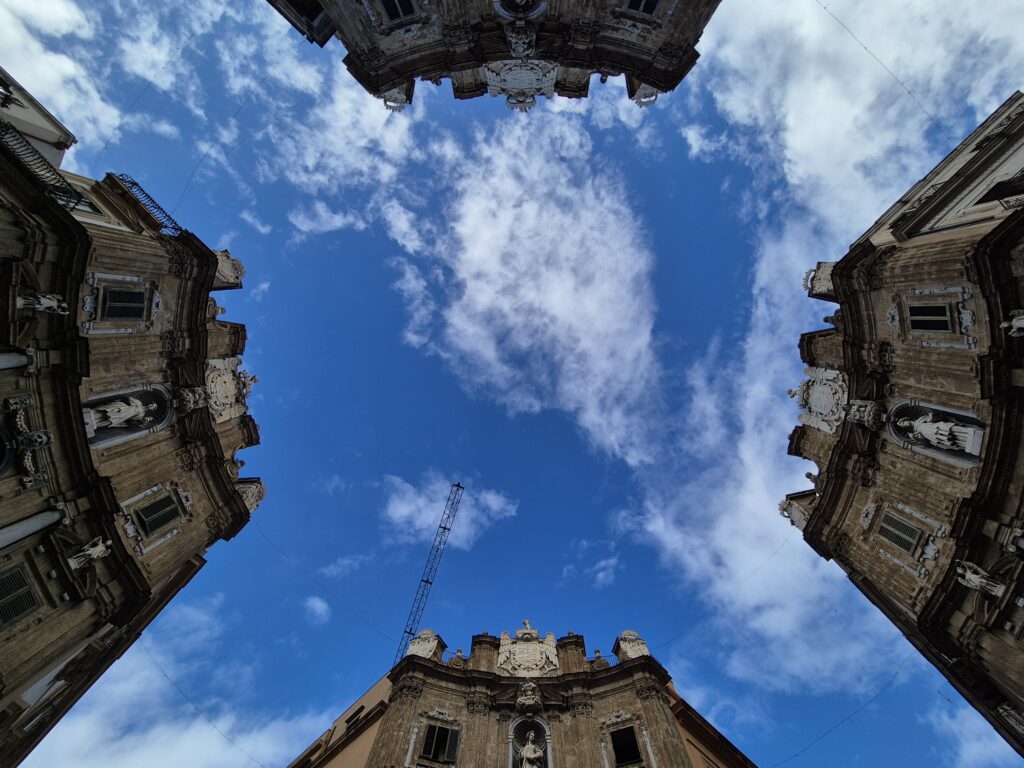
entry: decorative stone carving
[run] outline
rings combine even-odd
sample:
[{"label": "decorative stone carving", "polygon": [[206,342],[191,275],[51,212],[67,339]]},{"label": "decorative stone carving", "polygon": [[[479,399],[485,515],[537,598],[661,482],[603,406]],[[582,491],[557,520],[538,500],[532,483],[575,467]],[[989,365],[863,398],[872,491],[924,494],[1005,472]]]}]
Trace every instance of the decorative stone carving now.
[{"label": "decorative stone carving", "polygon": [[609,726],[628,721],[633,719],[632,715],[623,710],[618,710],[612,714],[609,718],[604,721],[602,725]]},{"label": "decorative stone carving", "polygon": [[430,659],[434,658],[439,655],[438,650],[442,641],[436,633],[429,629],[419,630],[418,635],[410,641],[408,649],[406,653],[407,656],[417,656]]},{"label": "decorative stone carving", "polygon": [[884,425],[886,417],[886,410],[884,404],[878,401],[860,400],[852,400],[845,407],[847,421],[864,425],[872,430],[880,430]]},{"label": "decorative stone carving", "polygon": [[646,680],[637,683],[635,688],[637,696],[642,700],[655,698],[663,695],[663,689],[655,680]]},{"label": "decorative stone carving", "polygon": [[112,540],[103,541],[102,537],[96,537],[77,552],[68,558],[68,564],[72,570],[80,569],[85,567],[95,560],[108,556],[111,552]]},{"label": "decorative stone carving", "polygon": [[928,444],[945,451],[959,451],[976,456],[980,455],[985,429],[976,426],[963,424],[955,421],[937,420],[934,413],[929,412],[915,419],[903,418],[898,421],[898,426],[905,431],[907,440],[913,443]]},{"label": "decorative stone carving", "polygon": [[780,515],[789,520],[791,524],[800,530],[804,530],[808,521],[808,516],[804,508],[791,499],[783,499],[779,504]]},{"label": "decorative stone carving", "polygon": [[532,716],[542,709],[542,703],[537,685],[529,680],[520,685],[519,692],[516,702],[516,709],[521,714]]},{"label": "decorative stone carving", "polygon": [[128,396],[122,399],[113,400],[90,407],[83,407],[82,411],[88,436],[92,437],[98,428],[124,428],[136,426],[147,426],[151,424],[154,418],[148,414],[158,409],[157,403],[144,404],[139,398]]},{"label": "decorative stone carving", "polygon": [[797,400],[805,412],[800,414],[799,419],[801,423],[814,427],[829,434],[834,434],[845,417],[845,408],[848,398],[848,390],[844,375],[838,371],[815,367],[805,369],[805,374],[810,378],[797,389],[790,390],[789,395]]},{"label": "decorative stone carving", "polygon": [[618,637],[614,651],[619,660],[622,661],[651,655],[646,641],[641,638],[638,632],[631,630],[625,630]]},{"label": "decorative stone carving", "polygon": [[834,290],[832,279],[832,271],[836,262],[818,262],[815,267],[807,271],[804,278],[803,285],[805,291],[810,295],[832,295]]},{"label": "decorative stone carving", "polygon": [[531,729],[527,734],[527,741],[519,750],[519,754],[520,768],[544,768],[544,751],[537,745],[536,740],[535,732]]},{"label": "decorative stone carving", "polygon": [[403,111],[409,103],[409,99],[406,88],[400,87],[389,90],[380,97],[388,111],[398,113]]},{"label": "decorative stone carving", "polygon": [[502,633],[499,648],[497,665],[499,672],[515,676],[526,677],[540,676],[558,671],[559,667],[554,633],[549,633],[542,641],[537,630],[530,626],[529,620],[524,620],[524,628],[516,631],[514,639],[506,632]]},{"label": "decorative stone carving", "polygon": [[463,650],[460,647],[456,652],[455,656],[449,660],[448,665],[454,668],[461,669],[466,667],[466,660],[463,654]]},{"label": "decorative stone carving", "polygon": [[444,722],[453,723],[457,722],[456,718],[452,716],[448,710],[440,707],[436,707],[428,712],[423,713],[423,716],[432,719]]},{"label": "decorative stone carving", "polygon": [[250,512],[254,512],[259,506],[265,495],[265,487],[261,481],[246,480],[248,481],[236,483],[236,490],[238,491]]},{"label": "decorative stone carving", "polygon": [[247,412],[246,400],[258,378],[250,375],[240,368],[241,360],[237,357],[207,361],[206,382],[207,404],[217,424],[234,417],[242,415]]},{"label": "decorative stone carving", "polygon": [[16,300],[16,305],[18,309],[26,309],[38,312],[50,313],[60,315],[68,315],[70,311],[69,306],[62,296],[55,294],[36,294],[29,296],[23,296],[19,295]]},{"label": "decorative stone carving", "polygon": [[642,108],[654,105],[661,94],[661,92],[652,86],[647,84],[641,84],[633,95],[632,100],[638,107]]},{"label": "decorative stone carving", "polygon": [[490,63],[484,70],[487,79],[488,93],[493,96],[505,95],[508,108],[518,111],[526,112],[536,104],[537,97],[542,95],[549,99],[554,96],[557,69],[555,65],[543,61],[514,59]]},{"label": "decorative stone carving", "polygon": [[505,32],[511,55],[519,59],[526,59],[534,54],[536,31],[535,26],[521,22],[505,24]]},{"label": "decorative stone carving", "polygon": [[998,598],[1002,597],[1006,589],[1006,585],[993,578],[981,567],[968,561],[957,560],[955,565],[957,574],[957,581],[967,587]]},{"label": "decorative stone carving", "polygon": [[405,698],[414,699],[419,698],[423,690],[423,686],[421,682],[415,679],[404,678],[395,685],[391,695],[392,699],[401,699]]},{"label": "decorative stone carving", "polygon": [[593,705],[592,698],[589,694],[583,693],[572,693],[570,696],[570,710],[574,716],[588,716],[592,714],[593,710]]},{"label": "decorative stone carving", "polygon": [[471,692],[467,698],[467,709],[472,714],[478,714],[485,715],[490,711],[491,705],[490,697],[487,693],[481,692]]},{"label": "decorative stone carving", "polygon": [[207,407],[209,403],[209,393],[205,387],[189,387],[176,389],[176,393],[180,407],[183,411],[187,413],[197,409]]},{"label": "decorative stone carving", "polygon": [[599,649],[595,649],[594,654],[594,658],[591,663],[591,667],[594,671],[598,671],[609,668],[610,665],[607,659],[602,656]]},{"label": "decorative stone carving", "polygon": [[244,265],[238,260],[232,257],[227,249],[215,251],[217,258],[217,269],[215,277],[215,281],[218,285],[231,286],[240,286],[245,273]]},{"label": "decorative stone carving", "polygon": [[865,530],[871,527],[873,521],[878,511],[879,507],[877,504],[870,504],[865,506],[861,513],[860,520],[860,524]]}]

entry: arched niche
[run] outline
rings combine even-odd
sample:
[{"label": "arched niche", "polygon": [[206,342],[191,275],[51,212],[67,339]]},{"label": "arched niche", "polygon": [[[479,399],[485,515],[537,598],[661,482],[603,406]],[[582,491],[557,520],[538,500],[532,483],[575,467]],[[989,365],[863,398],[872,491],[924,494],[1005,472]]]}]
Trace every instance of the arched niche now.
[{"label": "arched niche", "polygon": [[544,720],[538,717],[522,716],[513,720],[510,725],[508,735],[508,768],[521,768],[522,761],[520,755],[523,748],[529,740],[529,732],[534,732],[534,742],[543,752],[542,768],[555,768],[554,758],[550,728]]},{"label": "arched niche", "polygon": [[[174,416],[173,398],[170,386],[163,384],[149,384],[143,386],[105,393],[83,403],[83,417],[90,447],[97,449],[110,448],[159,431],[170,424]],[[126,413],[133,414],[127,418],[123,418]]]},{"label": "arched niche", "polygon": [[[950,464],[965,468],[976,467],[980,462],[981,440],[987,427],[973,412],[916,400],[900,400],[890,408],[887,423],[888,434],[896,443],[913,452],[933,457]],[[921,419],[929,419],[934,422],[953,423],[961,427],[969,436],[970,450],[961,450],[939,447],[924,439],[913,437],[913,427],[907,426],[907,422],[916,422]]]}]

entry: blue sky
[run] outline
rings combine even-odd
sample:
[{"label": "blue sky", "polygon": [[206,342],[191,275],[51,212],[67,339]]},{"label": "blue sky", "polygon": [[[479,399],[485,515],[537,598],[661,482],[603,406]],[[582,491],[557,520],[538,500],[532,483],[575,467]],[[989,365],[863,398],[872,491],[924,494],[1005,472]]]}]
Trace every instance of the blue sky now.
[{"label": "blue sky", "polygon": [[672,673],[681,692],[759,765],[1008,767],[1018,762],[987,726],[852,588],[836,566],[817,559],[776,511],[783,494],[805,488],[807,465],[784,454],[795,412],[784,391],[801,379],[796,339],[832,311],[802,295],[801,276],[815,261],[840,257],[851,240],[1021,83],[1024,10],[1018,0],[992,0],[965,13],[958,2],[838,0],[828,5],[910,88],[935,121],[813,0],[725,0],[700,45],[702,60],[680,88],[644,112],[627,102],[621,82],[593,83],[591,100],[544,102],[528,115],[511,114],[497,98],[455,102],[448,87],[418,86],[414,107],[392,116],[346,76],[340,46],[310,47],[262,2],[0,2],[0,47],[4,66],[79,135],[66,167],[86,174],[127,170],[187,228],[246,262],[245,290],[219,297],[250,333],[245,366],[261,378],[250,403],[263,443],[245,454],[246,472],[263,476],[269,494],[250,527],[210,552],[209,565],[29,758],[28,766],[277,766],[286,764],[389,667],[451,480],[468,489],[423,622],[466,651],[472,633],[511,630],[525,617],[545,632],[578,632],[607,654],[618,631],[637,628]]}]

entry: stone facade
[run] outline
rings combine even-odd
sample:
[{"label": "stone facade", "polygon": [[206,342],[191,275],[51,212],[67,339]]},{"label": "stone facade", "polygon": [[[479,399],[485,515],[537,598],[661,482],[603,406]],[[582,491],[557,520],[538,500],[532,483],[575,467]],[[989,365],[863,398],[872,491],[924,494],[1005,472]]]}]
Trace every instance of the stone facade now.
[{"label": "stone facade", "polygon": [[854,582],[1020,753],[1024,755],[1024,545],[1022,426],[1024,422],[1024,141],[1024,96],[1018,92],[888,211],[837,263],[821,262],[805,281],[810,296],[838,304],[826,329],[804,334],[799,343],[809,379],[792,393],[801,406],[800,424],[790,436],[790,453],[816,462],[812,489],[788,495],[780,508],[821,556],[836,560]]},{"label": "stone facade", "polygon": [[428,629],[412,642],[405,658],[340,717],[330,729],[291,764],[291,768],[613,768],[626,765],[643,768],[753,768],[753,764],[678,695],[665,669],[651,656],[644,641],[634,631],[623,632],[614,645],[612,658],[587,653],[583,636],[570,633],[561,638],[541,634],[526,622],[523,629],[497,637],[485,633],[473,637],[470,656],[447,654],[443,639]]},{"label": "stone facade", "polygon": [[592,76],[625,76],[629,98],[644,107],[677,86],[699,58],[695,46],[721,0],[361,0],[267,0],[310,41],[323,45],[336,35],[348,51],[344,61],[351,74],[367,91],[383,100],[388,109],[399,110],[412,101],[417,78],[439,85],[443,77],[450,80],[455,97],[462,100],[487,94],[503,97],[510,108],[526,111],[542,96],[587,97]]},{"label": "stone facade", "polygon": [[246,337],[244,326],[224,321],[210,291],[241,287],[242,266],[226,252],[214,252],[175,222],[130,177],[108,175],[99,182],[59,171],[54,165],[74,138],[0,69],[0,84],[9,96],[0,107],[0,754],[4,765],[16,766],[202,566],[208,547],[239,532],[264,494],[260,479],[240,477],[239,450],[259,442],[257,425],[247,413],[246,398],[254,380],[238,367]]}]

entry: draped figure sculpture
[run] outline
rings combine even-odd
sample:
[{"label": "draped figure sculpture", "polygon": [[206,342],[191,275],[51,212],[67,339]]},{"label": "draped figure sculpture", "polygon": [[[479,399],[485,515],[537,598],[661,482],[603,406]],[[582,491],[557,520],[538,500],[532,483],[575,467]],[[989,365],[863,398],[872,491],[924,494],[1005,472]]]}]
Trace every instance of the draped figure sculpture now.
[{"label": "draped figure sculpture", "polygon": [[88,408],[84,410],[91,411],[95,427],[119,428],[137,425],[145,426],[152,422],[153,418],[147,414],[158,407],[156,403],[144,404],[140,399],[129,397],[124,400],[115,400]]},{"label": "draped figure sculpture", "polygon": [[937,420],[934,414],[930,412],[916,419],[903,418],[898,421],[898,426],[908,431],[908,440],[919,443],[926,443],[945,451],[958,451],[979,456],[984,430],[979,427],[962,424],[958,422]]},{"label": "draped figure sculpture", "polygon": [[527,742],[521,749],[519,754],[520,760],[520,768],[543,768],[543,762],[544,756],[543,751],[535,744],[535,733],[532,729],[527,736]]}]

